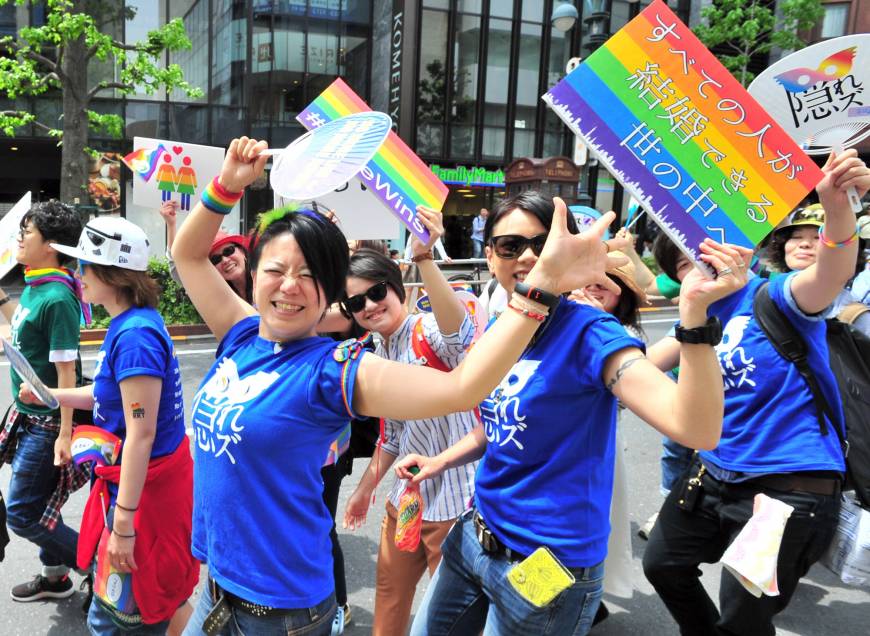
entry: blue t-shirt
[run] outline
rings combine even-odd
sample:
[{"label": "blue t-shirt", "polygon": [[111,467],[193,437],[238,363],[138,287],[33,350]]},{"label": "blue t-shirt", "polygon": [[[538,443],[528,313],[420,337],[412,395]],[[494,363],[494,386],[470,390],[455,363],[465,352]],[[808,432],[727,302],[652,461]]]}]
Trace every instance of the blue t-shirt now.
[{"label": "blue t-shirt", "polygon": [[132,307],[112,319],[98,356],[94,376],[94,424],[124,439],[127,428],[119,383],[125,379],[137,376],[151,376],[163,379],[151,458],[166,456],[175,451],[185,436],[182,384],[178,363],[170,336],[159,313],[151,308]]},{"label": "blue t-shirt", "polygon": [[703,460],[730,471],[753,473],[779,473],[823,470],[844,471],[844,462],[838,435],[832,427],[836,425],[843,431],[842,406],[835,379],[829,367],[824,312],[816,316],[808,316],[799,309],[791,294],[790,286],[795,274],[774,277],[769,282],[770,295],[775,303],[803,336],[808,346],[808,361],[838,421],[834,424],[828,422],[828,435],[821,435],[811,391],[795,366],[780,356],[755,320],[753,314],[754,295],[765,280],[759,277],[751,279],[743,289],[713,304],[708,314],[718,316],[723,324],[723,337],[716,349],[723,374],[725,410],[721,440],[716,450],[700,452]]},{"label": "blue t-shirt", "polygon": [[331,539],[332,518],[322,499],[321,467],[331,444],[355,415],[351,410],[356,373],[361,356],[343,361],[336,359],[337,344],[329,338],[313,337],[281,344],[259,338],[259,316],[251,316],[232,326],[219,345],[215,363],[204,378],[193,404],[192,418],[195,434],[194,499],[192,554],[209,565],[209,572],[222,588],[250,602],[286,609],[311,607],[324,600],[334,589]]},{"label": "blue t-shirt", "polygon": [[540,546],[547,546],[566,567],[586,567],[600,563],[606,556],[609,527],[609,515],[612,492],[617,399],[605,387],[601,374],[608,356],[627,347],[643,348],[643,342],[629,335],[616,319],[600,310],[563,299],[545,330],[479,408],[488,442],[476,476],[476,503],[488,526],[500,541],[520,554],[530,554]]}]

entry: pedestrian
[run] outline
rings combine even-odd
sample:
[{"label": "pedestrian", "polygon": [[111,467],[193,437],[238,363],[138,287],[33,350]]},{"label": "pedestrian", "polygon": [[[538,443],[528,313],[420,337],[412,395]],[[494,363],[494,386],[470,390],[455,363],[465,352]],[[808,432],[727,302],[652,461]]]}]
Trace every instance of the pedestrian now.
[{"label": "pedestrian", "polygon": [[[208,616],[210,634],[261,633],[305,629],[308,635],[330,634],[336,610],[329,535],[331,520],[322,499],[321,465],[330,445],[357,414],[401,420],[429,418],[472,408],[496,385],[523,351],[548,309],[529,303],[502,316],[469,352],[460,369],[446,373],[417,365],[401,364],[365,353],[356,340],[340,345],[314,334],[324,311],[343,294],[349,257],[345,238],[336,226],[312,210],[274,210],[261,217],[252,244],[251,262],[256,310],[230,291],[208,261],[208,249],[223,217],[264,169],[266,143],[244,137],[231,142],[220,175],[210,183],[180,231],[172,252],[190,298],[220,343],[215,364],[206,375],[192,407],[196,454],[194,488],[193,555],[209,565],[209,579],[185,633],[199,635]],[[607,214],[586,233],[573,237],[566,231],[567,211],[562,205],[544,256],[526,279],[529,285],[560,292],[603,279],[608,260],[600,237],[613,216]]]},{"label": "pedestrian", "polygon": [[[585,634],[589,630],[602,594],[603,563],[607,548],[614,465],[614,445],[617,398],[655,428],[687,444],[711,449],[718,442],[722,396],[719,370],[711,344],[716,343],[716,323],[706,320],[706,306],[745,283],[740,272],[709,281],[697,272],[686,278],[680,311],[688,342],[681,347],[683,371],[677,385],[644,358],[641,341],[629,335],[615,318],[595,308],[537,291],[529,281],[553,239],[554,218],[566,218],[571,233],[579,230],[559,198],[556,207],[536,192],[528,191],[501,201],[487,220],[485,235],[489,265],[502,287],[511,293],[509,307],[495,323],[526,308],[526,299],[537,298],[536,306],[550,309],[523,355],[480,407],[483,426],[435,458],[412,454],[397,463],[396,473],[417,483],[482,456],[476,476],[474,507],[462,514],[442,546],[442,560],[414,621],[411,634],[477,634],[485,627],[488,633],[533,634]],[[710,241],[700,246],[703,260],[717,270],[736,271],[739,251]],[[541,567],[562,579],[557,587],[539,580]],[[468,355],[474,355],[493,330],[492,326]],[[611,223],[610,212],[593,224]],[[421,469],[415,477],[407,468],[415,465]],[[545,587],[559,596],[538,594]]]},{"label": "pedestrian", "polygon": [[[88,475],[69,461],[73,419],[73,408],[51,409],[45,406],[24,403],[17,397],[23,381],[14,368],[10,367],[13,404],[0,434],[0,463],[11,463],[12,471],[7,497],[7,524],[12,532],[38,546],[42,570],[31,581],[12,587],[12,600],[23,602],[70,597],[75,592],[68,572],[75,567],[78,533],[64,522],[60,509],[70,494],[87,482]],[[78,351],[82,309],[80,288],[71,270],[62,266],[67,259],[50,247],[51,243],[75,245],[82,228],[80,217],[72,207],[51,200],[34,204],[21,220],[16,260],[24,266],[25,288],[17,304],[5,291],[0,301],[0,310],[11,325],[11,342],[28,360],[37,376],[48,386],[75,387],[82,377]]]},{"label": "pedestrian", "polygon": [[472,220],[472,232],[471,236],[473,248],[472,258],[483,258],[484,254],[484,229],[489,212],[487,208],[481,208],[479,214]]},{"label": "pedestrian", "polygon": [[[57,251],[76,258],[85,301],[103,306],[112,319],[98,355],[93,384],[76,389],[57,389],[52,391],[63,407],[92,408],[94,424],[123,440],[115,465],[94,468],[95,480],[83,516],[78,552],[78,566],[95,570],[95,594],[87,619],[91,634],[165,634],[173,616],[191,595],[198,581],[199,565],[190,554],[193,467],[188,438],[185,434],[182,388],[179,366],[168,331],[156,309],[160,289],[147,272],[149,253],[145,232],[126,219],[106,216],[88,222],[76,247],[52,244]],[[21,388],[22,399],[36,400],[28,389]],[[133,592],[130,600],[113,586]]]},{"label": "pedestrian", "polygon": [[[829,157],[816,190],[825,212],[823,226],[811,228],[821,238],[816,261],[802,270],[773,278],[767,283],[771,300],[808,342],[808,362],[829,404],[835,409],[833,420],[818,413],[810,389],[794,365],[779,355],[753,316],[756,294],[766,281],[760,277],[752,278],[747,286],[711,306],[710,313],[725,323],[723,339],[717,350],[725,392],[723,434],[717,448],[700,452],[664,501],[643,558],[644,571],[684,635],[736,634],[769,636],[775,633],[773,617],[788,605],[799,581],[826,550],[837,526],[842,478],[845,468],[843,450],[833,427],[843,427],[842,403],[829,363],[824,316],[854,271],[857,247],[855,220],[848,201],[847,189],[854,186],[861,196],[870,188],[870,172],[853,149]],[[792,506],[779,549],[775,574],[779,595],[753,595],[727,569],[722,571],[718,608],[701,585],[699,563],[716,563],[753,514],[755,496],[761,493]],[[668,368],[677,365],[677,340],[667,337],[649,350]],[[683,281],[681,298],[686,295],[690,273]],[[802,238],[795,247],[805,254]],[[686,369],[680,362],[680,381]]]},{"label": "pedestrian", "polygon": [[[433,261],[431,252],[420,240],[414,240],[412,260],[419,266],[432,311],[410,315],[405,304],[405,294],[398,266],[386,257],[370,251],[359,251],[351,256],[344,307],[359,325],[381,337],[376,355],[407,364],[425,365],[447,371],[459,365],[473,339],[474,326],[460,299]],[[387,636],[406,633],[417,583],[426,569],[432,576],[441,558],[440,546],[445,536],[472,496],[476,462],[449,471],[435,480],[424,482],[420,489],[423,505],[420,543],[413,552],[400,550],[394,541],[400,499],[407,485],[404,480],[396,479],[387,499],[378,552],[373,629],[373,636]],[[429,419],[385,420],[383,445],[373,456],[360,482],[347,502],[343,526],[355,529],[365,522],[375,489],[397,458],[412,452],[430,455],[438,454],[470,433],[479,422],[472,410]],[[438,212],[418,206],[417,217],[435,238],[443,233],[442,216]]]}]

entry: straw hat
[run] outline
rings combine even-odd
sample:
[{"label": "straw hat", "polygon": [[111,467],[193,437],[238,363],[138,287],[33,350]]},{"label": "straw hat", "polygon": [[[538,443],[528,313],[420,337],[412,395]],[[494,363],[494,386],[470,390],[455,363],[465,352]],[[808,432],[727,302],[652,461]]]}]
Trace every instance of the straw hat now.
[{"label": "straw hat", "polygon": [[639,286],[636,281],[636,270],[634,265],[623,252],[615,250],[609,253],[615,256],[621,256],[625,257],[627,262],[619,267],[608,269],[607,273],[618,278],[625,284],[627,288],[633,292],[637,299],[639,306],[647,306],[648,302],[646,293]]}]

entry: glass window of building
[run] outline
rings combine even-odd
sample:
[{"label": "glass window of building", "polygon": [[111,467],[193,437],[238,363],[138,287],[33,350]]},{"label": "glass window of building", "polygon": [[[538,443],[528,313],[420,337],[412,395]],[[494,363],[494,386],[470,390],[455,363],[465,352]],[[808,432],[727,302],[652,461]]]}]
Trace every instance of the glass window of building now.
[{"label": "glass window of building", "polygon": [[534,148],[537,110],[540,106],[539,85],[543,30],[543,25],[523,22],[520,29],[519,58],[517,73],[517,89],[515,103],[515,112],[513,125],[514,134],[513,158],[528,157],[534,156]]},{"label": "glass window of building", "polygon": [[[166,3],[162,0],[126,0],[126,6],[128,10],[128,14],[124,27],[124,39],[127,44],[133,44],[147,39],[148,32],[159,28],[166,23]],[[161,101],[166,99],[166,91],[162,87],[151,94],[144,90],[137,91],[129,97],[140,99]],[[159,67],[165,67],[165,56],[158,63]]]},{"label": "glass window of building", "polygon": [[445,126],[448,25],[448,13],[444,11],[422,10],[421,21],[420,64],[417,97],[417,152],[423,155],[443,156],[443,147]]},{"label": "glass window of building", "polygon": [[848,3],[838,3],[834,4],[823,4],[824,15],[822,21],[821,38],[829,38],[838,37],[846,34],[846,30],[850,4]]},{"label": "glass window of building", "polygon": [[[564,77],[567,63],[570,58],[570,32],[564,33],[555,28],[551,28],[551,41],[547,66],[546,86],[550,87],[554,85]],[[543,142],[543,157],[564,155],[567,136],[567,128],[551,109],[545,108],[545,126]]]},{"label": "glass window of building", "polygon": [[515,0],[490,0],[489,14],[493,17],[513,18]]},{"label": "glass window of building", "polygon": [[522,20],[541,23],[544,21],[544,11],[546,3],[541,0],[522,0]]},{"label": "glass window of building", "polygon": [[202,90],[203,94],[201,98],[191,98],[183,90],[174,90],[169,99],[174,102],[195,102],[206,103],[208,98],[208,78],[209,26],[209,0],[175,0],[169,3],[169,20],[180,18],[184,25],[186,33],[191,43],[190,49],[170,53],[170,63],[179,65],[183,72],[184,78],[189,84]]},{"label": "glass window of building", "polygon": [[508,89],[510,82],[510,68],[512,21],[503,19],[490,18],[488,23],[486,76],[484,90],[482,156],[495,159],[503,160],[505,153],[506,130],[508,107]]},{"label": "glass window of building", "polygon": [[[475,122],[480,54],[481,30],[481,18],[476,15],[460,14],[457,19],[454,47],[454,69],[452,77],[452,95],[449,113],[451,124],[450,155],[455,158],[472,158],[474,154],[476,129]],[[474,2],[459,2],[468,5]]]},{"label": "glass window of building", "polygon": [[[247,22],[244,2],[237,0],[211,0],[212,10],[212,59],[210,97],[210,103],[232,106],[241,106],[244,98],[244,84],[246,73],[245,65],[247,56]],[[253,50],[254,60],[259,55],[256,45]]]}]

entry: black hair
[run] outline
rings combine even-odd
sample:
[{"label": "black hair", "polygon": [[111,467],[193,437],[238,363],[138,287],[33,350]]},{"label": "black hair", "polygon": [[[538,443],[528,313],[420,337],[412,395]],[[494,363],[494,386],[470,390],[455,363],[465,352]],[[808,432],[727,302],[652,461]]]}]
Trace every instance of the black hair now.
[{"label": "black hair", "polygon": [[348,275],[376,282],[386,281],[388,285],[397,295],[403,304],[406,298],[405,290],[402,281],[402,275],[399,267],[393,260],[379,251],[364,248],[355,252],[350,258]]},{"label": "black hair", "polygon": [[384,240],[358,240],[356,243],[356,251],[364,249],[371,250],[387,255],[389,254],[388,242]]},{"label": "black hair", "polygon": [[782,272],[787,272],[791,270],[786,263],[785,258],[785,245],[791,238],[795,229],[802,227],[798,225],[773,232],[765,249],[766,260],[775,271]]},{"label": "black hair", "polygon": [[[545,197],[537,191],[529,190],[500,200],[487,217],[484,229],[484,243],[488,244],[491,239],[495,225],[505,216],[513,210],[518,208],[532,215],[539,220],[549,233],[554,213],[554,205],[552,200]],[[569,233],[574,234],[580,233],[573,215],[569,212],[567,216],[567,226]]]},{"label": "black hair", "polygon": [[346,238],[336,225],[315,212],[306,209],[294,210],[289,208],[265,213],[270,217],[269,221],[260,223],[266,228],[257,227],[251,238],[250,270],[256,272],[264,247],[273,239],[286,233],[293,235],[301,251],[306,264],[314,279],[324,291],[327,304],[333,304],[341,298],[345,288],[349,257]]},{"label": "black hair", "polygon": [[662,231],[656,238],[652,247],[652,253],[655,260],[661,270],[670,278],[675,282],[679,282],[677,275],[677,264],[680,258],[683,254],[677,245]]},{"label": "black hair", "polygon": [[[21,220],[19,225],[21,230],[25,229],[30,222],[39,232],[45,241],[70,246],[76,246],[83,229],[80,215],[73,207],[54,199],[48,201],[34,203]],[[58,252],[58,259],[63,262],[67,257]]]},{"label": "black hair", "polygon": [[619,277],[613,274],[608,273],[607,276],[620,287],[621,292],[616,306],[611,313],[622,325],[631,327],[642,334],[643,332],[640,323],[639,303],[635,292]]}]

